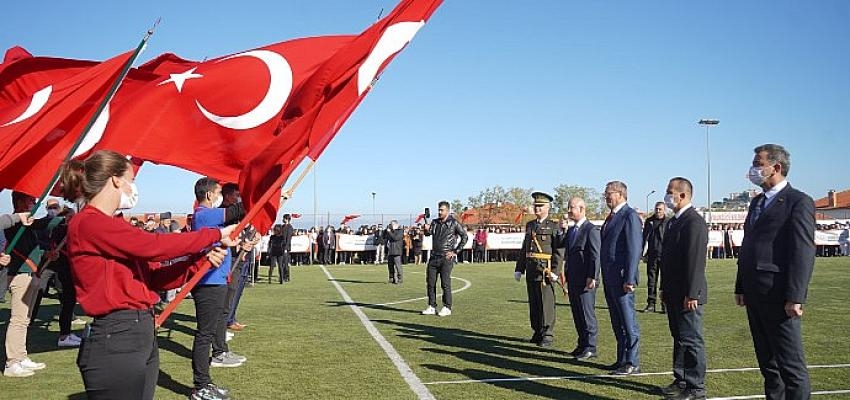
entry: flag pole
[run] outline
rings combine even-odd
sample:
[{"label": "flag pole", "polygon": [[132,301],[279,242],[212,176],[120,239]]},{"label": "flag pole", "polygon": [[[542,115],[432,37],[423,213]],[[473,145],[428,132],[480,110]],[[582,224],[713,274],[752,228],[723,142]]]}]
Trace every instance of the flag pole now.
[{"label": "flag pole", "polygon": [[[275,182],[271,185],[269,190],[259,199],[247,213],[234,230],[230,237],[235,240],[248,224],[262,209],[265,204],[270,201],[277,188],[281,188],[287,178],[306,155],[309,149],[305,148],[290,165],[285,168]],[[182,301],[206,274],[211,267],[209,260],[204,260],[200,268],[192,277],[181,289],[176,296],[163,310],[157,317],[154,325],[159,328]]]},{"label": "flag pole", "polygon": [[[64,158],[51,180],[35,203],[29,214],[34,215],[42,203],[59,180],[61,176],[62,167],[70,160],[104,109],[117,91],[124,78],[128,73],[132,65],[143,50],[148,40],[153,34],[161,19],[160,17],[146,33],[123,68],[105,96],[75,142]],[[26,226],[21,225],[13,238],[9,243],[4,252],[6,254],[10,254],[24,233]]]}]

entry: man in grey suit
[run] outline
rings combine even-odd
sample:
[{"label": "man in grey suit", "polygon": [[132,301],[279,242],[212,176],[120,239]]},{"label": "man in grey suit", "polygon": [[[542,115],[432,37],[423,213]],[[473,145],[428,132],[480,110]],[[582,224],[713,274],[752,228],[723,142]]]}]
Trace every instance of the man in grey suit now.
[{"label": "man in grey suit", "polygon": [[786,178],[790,170],[790,155],[781,145],[765,144],[754,149],[755,154],[749,173],[749,181],[765,190],[751,201],[744,229],[745,234],[739,254],[735,296],[736,304],[746,307],[749,324],[760,369],[765,381],[764,386],[766,399],[809,399],[811,390],[802,343],[801,318],[815,259],[815,207],[811,197],[791,187]]},{"label": "man in grey suit", "polygon": [[702,332],[703,328],[703,306],[707,301],[707,287],[705,274],[708,233],[705,219],[692,207],[693,187],[690,181],[684,178],[677,177],[670,180],[666,191],[665,202],[675,213],[667,228],[662,246],[660,265],[662,273],[661,280],[662,300],[666,306],[670,332],[673,339],[673,368],[674,382],[661,390],[668,400],[702,400],[706,398],[705,380],[706,368],[705,346]]},{"label": "man in grey suit", "polygon": [[615,181],[607,183],[604,193],[606,204],[611,211],[602,228],[600,257],[605,296],[609,311],[612,326],[617,342],[617,361],[610,366],[612,375],[628,375],[639,373],[639,346],[640,334],[635,311],[634,291],[638,283],[638,265],[642,251],[642,241],[641,222],[637,212],[627,204],[627,187],[623,182]]},{"label": "man in grey suit", "polygon": [[597,338],[598,326],[594,308],[600,272],[600,264],[599,253],[601,240],[600,235],[600,229],[586,219],[586,203],[581,197],[574,197],[569,200],[567,214],[568,218],[575,223],[569,227],[563,240],[566,251],[565,279],[568,289],[570,306],[577,334],[577,346],[571,353],[576,359],[582,361],[597,357]]}]

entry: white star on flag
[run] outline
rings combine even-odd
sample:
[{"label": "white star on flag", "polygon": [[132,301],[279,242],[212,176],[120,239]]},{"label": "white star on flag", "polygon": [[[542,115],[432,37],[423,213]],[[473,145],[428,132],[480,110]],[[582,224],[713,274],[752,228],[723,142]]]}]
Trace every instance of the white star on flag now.
[{"label": "white star on flag", "polygon": [[170,78],[156,85],[159,86],[173,81],[179,94],[182,90],[182,87],[186,80],[190,79],[203,77],[203,75],[194,73],[194,72],[197,67],[194,67],[183,73],[177,74],[170,74]]}]

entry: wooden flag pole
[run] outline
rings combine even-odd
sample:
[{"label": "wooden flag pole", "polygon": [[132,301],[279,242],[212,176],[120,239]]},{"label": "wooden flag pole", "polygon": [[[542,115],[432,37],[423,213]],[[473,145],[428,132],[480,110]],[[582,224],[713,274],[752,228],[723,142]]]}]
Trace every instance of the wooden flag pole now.
[{"label": "wooden flag pole", "polygon": [[[263,194],[259,201],[255,203],[231,234],[231,239],[235,240],[245,228],[249,221],[253,220],[263,207],[271,198],[274,194],[276,188],[280,188],[284,183],[287,177],[293,172],[295,168],[306,155],[308,149],[305,148],[291,164],[287,166],[267,192]],[[159,328],[182,301],[206,274],[211,267],[209,260],[204,260],[201,267],[176,295],[175,299],[170,302],[157,317],[154,325]],[[290,191],[295,189],[293,187]]]},{"label": "wooden flag pole", "polygon": [[[79,147],[104,109],[117,91],[124,78],[128,73],[131,67],[146,45],[149,38],[153,35],[154,31],[160,20],[158,19],[153,26],[148,30],[123,68],[105,96],[98,105],[96,110],[71,148],[64,158],[62,163],[30,211],[30,215],[34,215],[42,203],[59,180],[61,176],[62,167],[68,162]],[[21,225],[5,250],[4,254],[10,254],[24,233],[26,226]]]}]

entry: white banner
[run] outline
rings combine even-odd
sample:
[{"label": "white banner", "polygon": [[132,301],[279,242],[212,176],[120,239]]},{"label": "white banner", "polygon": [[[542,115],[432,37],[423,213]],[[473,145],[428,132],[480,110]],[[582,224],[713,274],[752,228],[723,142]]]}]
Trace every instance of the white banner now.
[{"label": "white banner", "polygon": [[712,230],[708,230],[708,247],[724,247],[724,231]]},{"label": "white banner", "polygon": [[341,234],[337,234],[336,251],[374,251],[376,248],[374,244],[374,235],[363,235]]},{"label": "white banner", "polygon": [[842,243],[847,242],[847,234],[843,234],[844,230],[831,230],[827,231],[815,231],[815,244],[821,246],[819,245],[830,246],[837,246]]},{"label": "white banner", "polygon": [[519,232],[517,233],[504,233],[500,234],[496,233],[488,233],[486,247],[489,250],[517,250],[521,249],[525,234],[524,232]]},{"label": "white banner", "polygon": [[296,235],[291,238],[291,253],[309,253],[310,251],[311,243],[309,235]]},{"label": "white banner", "polygon": [[732,245],[737,247],[741,246],[743,242],[744,232],[743,230],[734,230],[730,232]]}]

